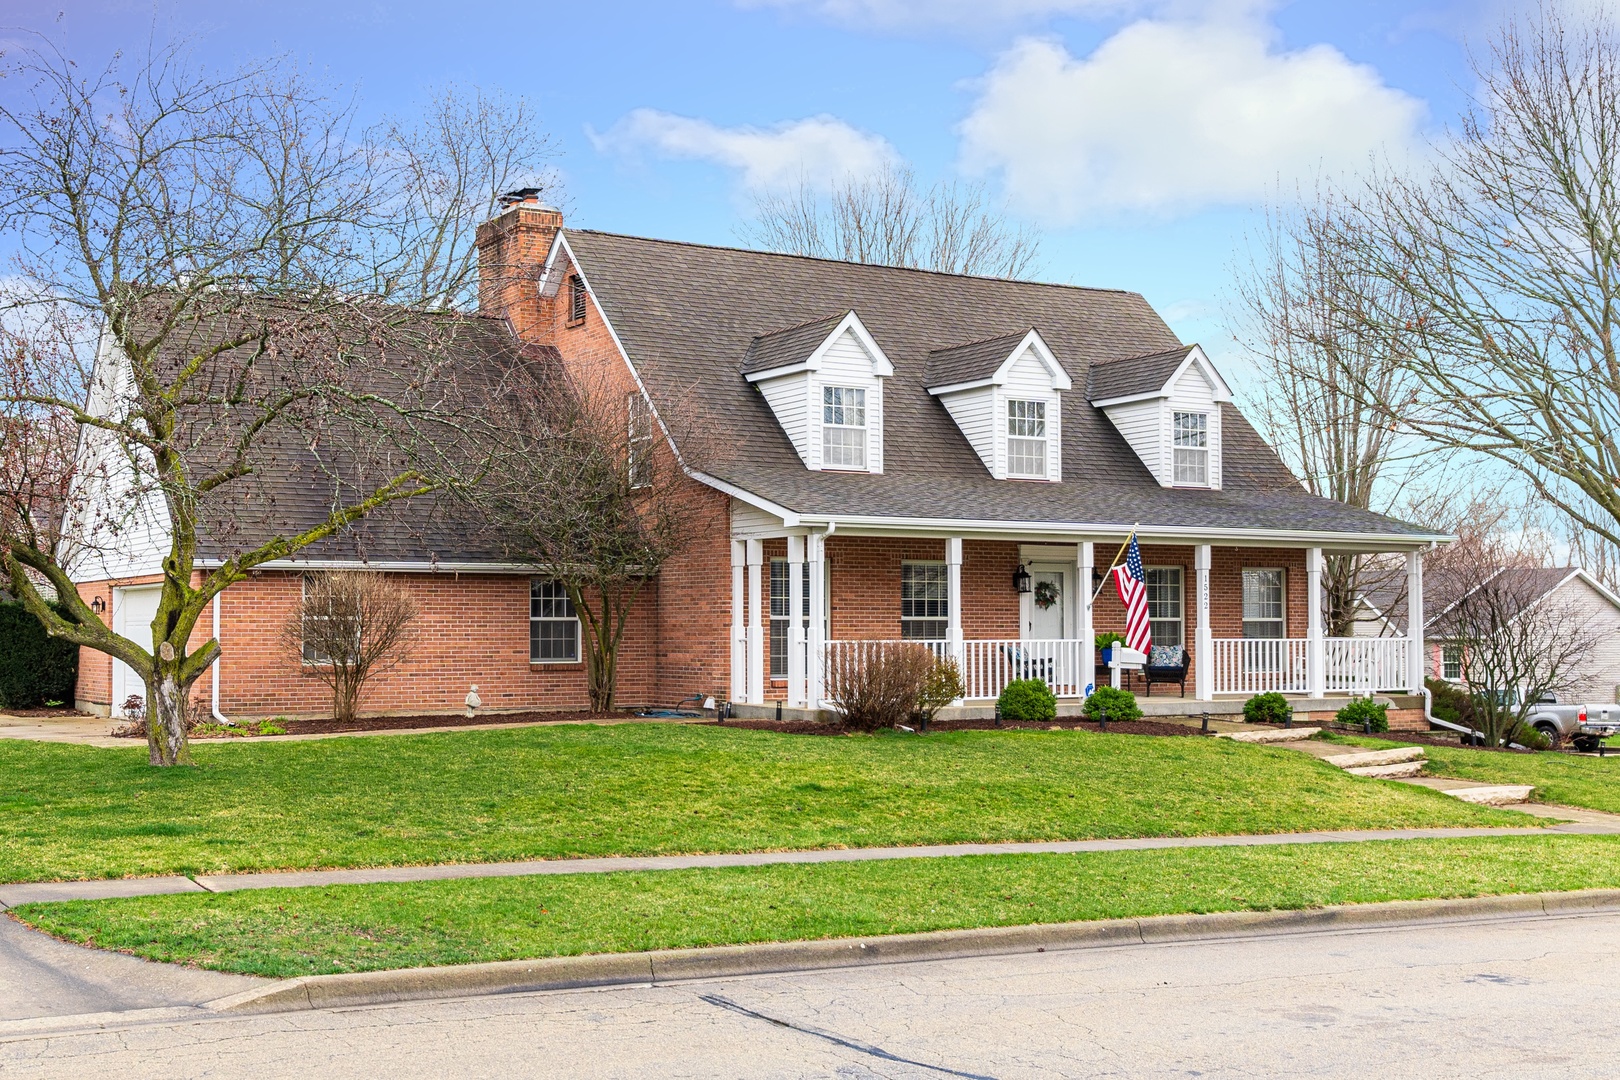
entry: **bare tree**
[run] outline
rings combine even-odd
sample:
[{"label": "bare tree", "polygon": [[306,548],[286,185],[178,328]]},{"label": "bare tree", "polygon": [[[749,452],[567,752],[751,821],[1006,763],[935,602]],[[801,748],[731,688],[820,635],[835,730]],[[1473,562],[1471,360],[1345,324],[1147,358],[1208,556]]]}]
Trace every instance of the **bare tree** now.
[{"label": "bare tree", "polygon": [[[1409,300],[1380,279],[1357,270],[1356,224],[1342,203],[1329,192],[1294,212],[1273,214],[1259,250],[1238,278],[1234,321],[1239,327],[1238,340],[1255,359],[1262,377],[1246,411],[1310,493],[1360,509],[1389,512],[1416,471],[1410,437],[1403,446],[1396,419],[1386,408],[1368,401],[1400,402],[1409,396],[1402,335],[1369,332],[1369,309],[1398,312]],[[1324,619],[1329,636],[1350,636],[1358,598],[1370,583],[1367,556],[1330,553],[1323,569]]]},{"label": "bare tree", "polygon": [[[492,396],[482,437],[496,449],[486,477],[469,495],[495,543],[513,560],[537,566],[562,586],[581,624],[591,710],[610,711],[615,704],[619,651],[632,611],[664,564],[679,551],[691,533],[687,520],[689,483],[663,436],[662,428],[681,419],[671,415],[655,416],[639,389],[570,378],[548,357],[515,368]],[[681,438],[689,452],[701,438],[695,430]]]},{"label": "bare tree", "polygon": [[1458,132],[1436,147],[1432,163],[1411,175],[1380,169],[1356,199],[1356,228],[1344,237],[1356,250],[1355,279],[1379,283],[1351,312],[1370,335],[1381,335],[1404,375],[1388,389],[1365,386],[1366,400],[1435,446],[1479,455],[1503,465],[1586,528],[1613,542],[1620,541],[1620,256],[1620,31],[1610,19],[1569,20],[1547,3],[1528,21],[1508,20],[1475,66],[1480,89]]},{"label": "bare tree", "polygon": [[[0,553],[11,589],[54,636],[109,654],[132,668],[146,683],[150,761],[187,764],[188,690],[220,653],[217,640],[190,649],[191,632],[213,597],[257,566],[327,541],[378,509],[455,484],[469,462],[453,345],[479,329],[478,321],[418,308],[446,309],[465,289],[465,234],[455,222],[470,212],[477,180],[502,174],[499,162],[465,166],[465,192],[440,199],[425,161],[459,130],[440,113],[421,142],[394,154],[351,126],[351,113],[283,62],[262,62],[225,74],[194,67],[181,46],[159,48],[139,61],[86,70],[45,43],[7,57],[0,108],[0,225],[14,235],[24,287],[10,302],[11,325],[81,327],[68,349],[23,348],[8,368],[0,402],[7,430],[76,431],[78,446],[62,512],[69,535],[53,539],[22,475],[8,465]],[[144,536],[163,536],[161,598],[148,638],[117,635],[79,595],[73,580],[118,576],[94,564]],[[316,495],[318,511],[298,518],[277,503],[273,480],[288,474]],[[32,581],[46,577],[65,605],[53,612]],[[221,549],[215,566],[198,562],[204,537]],[[492,130],[501,125],[486,115],[474,126]],[[474,145],[469,162],[491,151]]]},{"label": "bare tree", "polygon": [[305,575],[302,600],[281,631],[282,643],[294,661],[308,666],[333,689],[334,718],[342,723],[354,721],[361,692],[369,679],[393,669],[406,659],[414,637],[415,607],[405,587],[381,574],[367,571],[338,571]]},{"label": "bare tree", "polygon": [[829,654],[826,693],[850,727],[867,731],[892,727],[910,717],[918,708],[920,699],[938,670],[936,657],[922,644],[873,641],[844,642]]},{"label": "bare tree", "polygon": [[1546,695],[1566,690],[1583,681],[1596,641],[1580,608],[1546,591],[1545,576],[1559,571],[1512,567],[1500,569],[1456,601],[1436,619],[1434,638],[1460,651],[1463,678],[1473,698],[1473,721],[1492,745],[1520,738],[1520,729],[1534,704]]},{"label": "bare tree", "polygon": [[989,205],[983,184],[939,183],[922,192],[911,169],[888,167],[872,178],[847,177],[825,194],[805,181],[786,193],[766,193],[756,198],[754,221],[744,230],[749,239],[767,250],[841,260],[967,274],[1014,278],[1028,275],[1034,268],[1040,241],[1030,229],[1012,226],[1001,211]]}]

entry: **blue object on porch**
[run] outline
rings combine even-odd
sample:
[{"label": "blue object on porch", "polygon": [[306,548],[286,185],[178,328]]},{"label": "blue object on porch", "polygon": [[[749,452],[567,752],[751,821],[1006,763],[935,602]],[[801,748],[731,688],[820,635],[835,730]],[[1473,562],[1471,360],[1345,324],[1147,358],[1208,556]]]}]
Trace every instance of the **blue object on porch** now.
[{"label": "blue object on porch", "polygon": [[1190,665],[1190,657],[1185,646],[1153,646],[1143,671],[1146,696],[1151,696],[1151,688],[1154,683],[1180,683],[1181,697],[1185,697],[1185,682]]}]

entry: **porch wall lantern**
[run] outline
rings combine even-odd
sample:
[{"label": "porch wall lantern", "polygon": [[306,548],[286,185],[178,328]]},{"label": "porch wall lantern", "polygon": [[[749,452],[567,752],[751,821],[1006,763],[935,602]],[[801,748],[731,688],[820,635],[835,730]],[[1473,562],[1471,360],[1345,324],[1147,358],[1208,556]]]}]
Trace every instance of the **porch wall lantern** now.
[{"label": "porch wall lantern", "polygon": [[1026,594],[1031,592],[1031,575],[1023,564],[1019,564],[1013,575],[1013,584],[1016,592],[1020,594]]},{"label": "porch wall lantern", "polygon": [[105,613],[107,605],[103,598],[98,595],[93,598],[90,605],[93,612],[99,616]]}]

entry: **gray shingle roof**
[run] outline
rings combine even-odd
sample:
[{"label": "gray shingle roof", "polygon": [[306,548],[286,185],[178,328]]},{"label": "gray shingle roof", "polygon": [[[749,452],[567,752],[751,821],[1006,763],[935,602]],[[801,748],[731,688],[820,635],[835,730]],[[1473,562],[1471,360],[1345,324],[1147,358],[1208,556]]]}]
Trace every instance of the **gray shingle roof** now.
[{"label": "gray shingle roof", "polygon": [[[799,513],[986,521],[1279,529],[1409,536],[1429,535],[1425,530],[1309,495],[1235,408],[1223,412],[1223,491],[1162,489],[1105,416],[1078,392],[1063,395],[1063,482],[1031,483],[993,480],[939,401],[927,392],[930,354],[966,343],[998,342],[1036,327],[1078,387],[1094,366],[1135,358],[1185,358],[1187,349],[1140,295],[1129,292],[973,277],[647,239],[583,230],[563,234],[658,409],[692,413],[681,426],[746,434],[690,447],[688,462],[703,472]],[[884,472],[881,476],[807,471],[758,390],[738,372],[756,338],[853,309],[895,367],[884,388]],[[1105,370],[1141,370],[1141,363]]]},{"label": "gray shingle roof", "polygon": [[803,362],[820,346],[848,313],[846,311],[774,332],[761,335],[753,339],[744,357],[741,369],[744,374],[766,371]]},{"label": "gray shingle roof", "polygon": [[928,389],[991,378],[1027,333],[1027,328],[1023,331],[959,346],[937,350],[928,354],[925,365],[924,384]]},{"label": "gray shingle roof", "polygon": [[1142,356],[1110,361],[1093,365],[1090,370],[1088,399],[1095,402],[1157,392],[1162,389],[1190,353],[1193,346],[1182,346],[1175,349]]}]

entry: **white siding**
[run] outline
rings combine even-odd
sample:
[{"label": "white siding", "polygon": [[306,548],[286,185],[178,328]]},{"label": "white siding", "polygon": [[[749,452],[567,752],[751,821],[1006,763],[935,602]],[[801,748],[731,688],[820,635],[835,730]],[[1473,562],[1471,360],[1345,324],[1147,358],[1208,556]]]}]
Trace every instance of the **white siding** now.
[{"label": "white siding", "polygon": [[1203,412],[1208,414],[1209,473],[1210,487],[1219,489],[1221,485],[1221,411],[1214,399],[1214,388],[1196,364],[1188,368],[1171,388],[1169,407],[1166,411],[1166,446],[1170,445],[1169,441],[1174,412]]},{"label": "white siding", "polygon": [[851,330],[845,330],[823,354],[819,371],[811,380],[809,433],[810,451],[806,461],[810,469],[822,469],[821,446],[822,387],[827,386],[846,386],[863,388],[866,392],[867,453],[867,472],[879,473],[883,472],[883,380],[874,374],[875,359]]},{"label": "white siding", "polygon": [[996,456],[997,437],[994,387],[984,387],[940,396],[940,400],[993,477],[998,475]]},{"label": "white siding", "polygon": [[1156,398],[1145,401],[1110,406],[1105,409],[1106,415],[1161,486],[1170,486],[1171,480],[1170,463],[1171,457],[1167,451],[1169,439],[1169,412],[1164,406],[1164,400]]},{"label": "white siding", "polygon": [[1572,703],[1611,703],[1620,701],[1620,611],[1606,598],[1582,579],[1575,578],[1562,586],[1546,600],[1560,608],[1567,606],[1571,614],[1583,617],[1594,644],[1587,657],[1577,685],[1559,694],[1559,700]]},{"label": "white siding", "polygon": [[736,537],[745,537],[772,534],[780,535],[784,523],[781,518],[743,501],[733,498],[731,502],[731,536]]},{"label": "white siding", "polygon": [[763,380],[756,384],[770,406],[780,426],[793,444],[801,459],[809,466],[811,459],[808,415],[812,376],[808,371],[773,379]]}]

